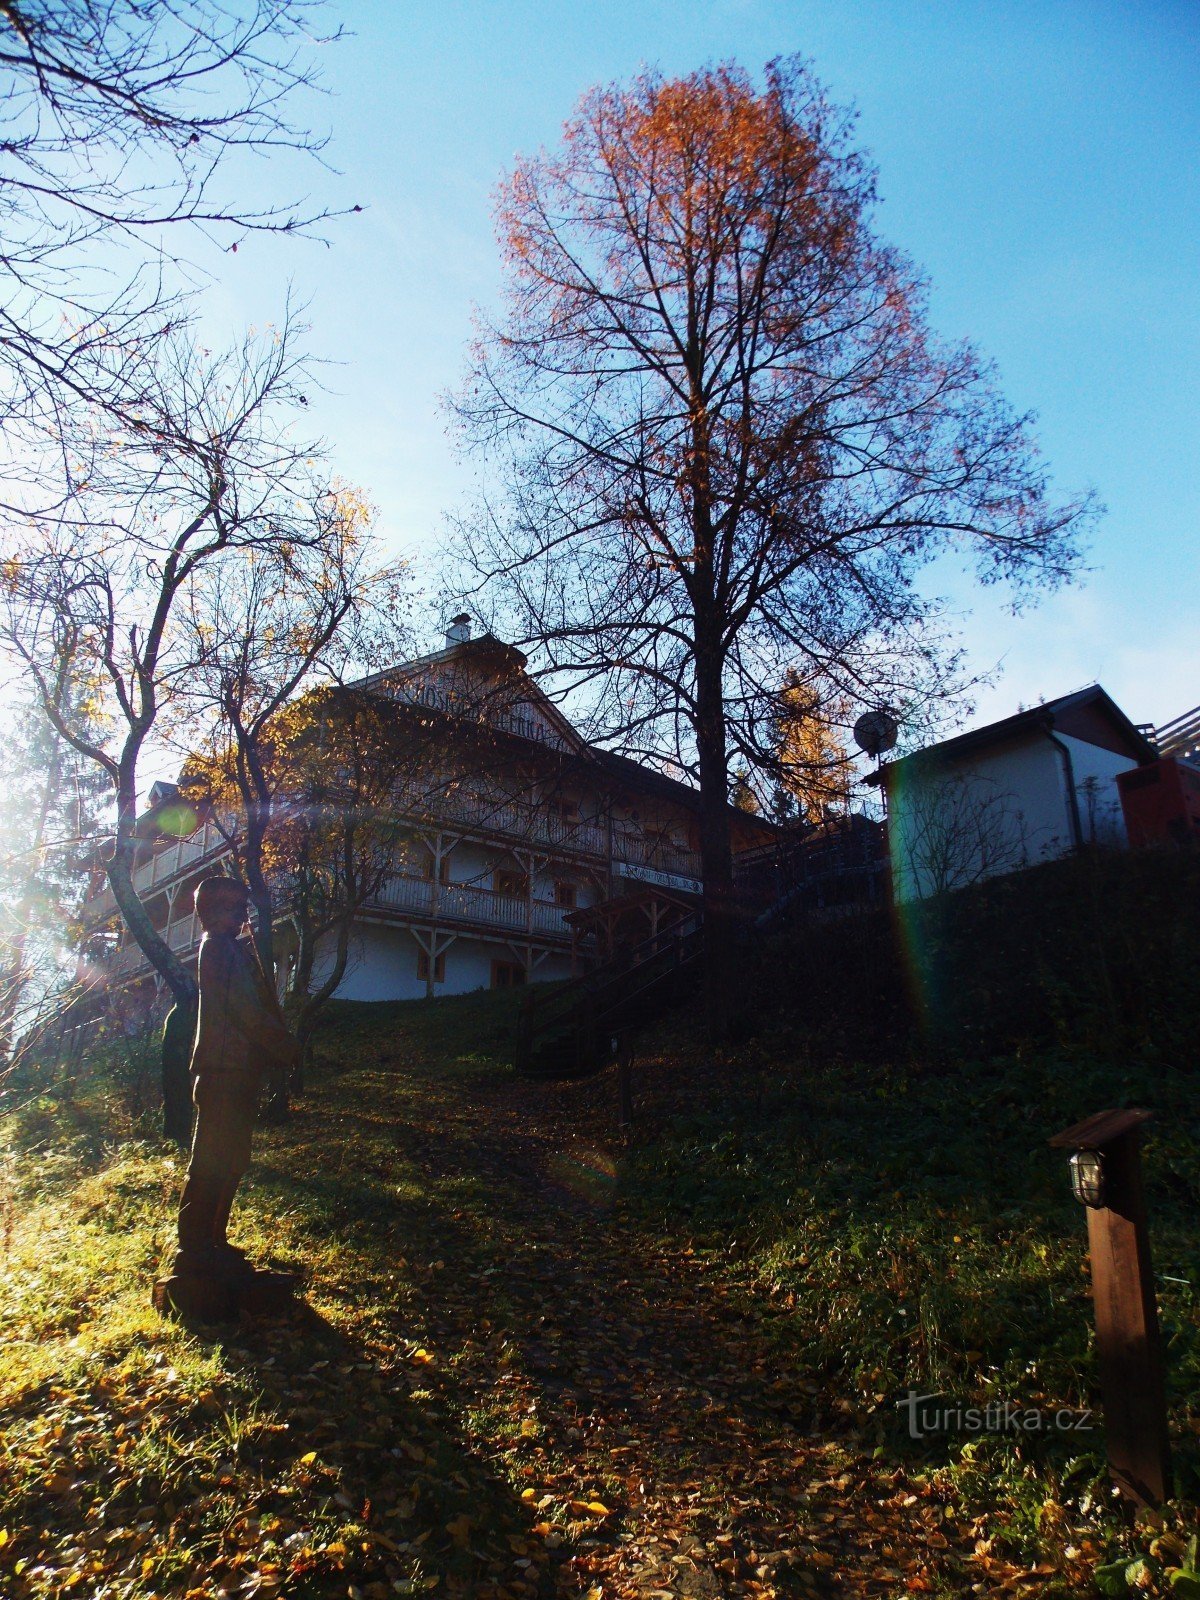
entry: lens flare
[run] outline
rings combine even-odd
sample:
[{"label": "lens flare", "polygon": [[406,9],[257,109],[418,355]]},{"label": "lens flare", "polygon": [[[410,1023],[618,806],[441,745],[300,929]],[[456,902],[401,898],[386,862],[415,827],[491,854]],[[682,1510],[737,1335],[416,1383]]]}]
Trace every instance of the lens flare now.
[{"label": "lens flare", "polygon": [[904,870],[910,836],[918,824],[918,812],[925,795],[903,763],[894,768],[888,795],[888,844],[893,874],[892,912],[897,929],[897,942],[903,961],[905,980],[921,1026],[927,1028],[939,1010],[939,1000],[932,923],[927,906],[913,891],[912,874]]},{"label": "lens flare", "polygon": [[566,1190],[575,1197],[597,1207],[611,1204],[615,1194],[618,1174],[616,1162],[607,1152],[593,1149],[558,1151],[547,1162],[547,1172],[552,1181]]},{"label": "lens flare", "polygon": [[155,819],[155,825],[160,832],[171,837],[182,838],[190,837],[200,825],[199,813],[192,807],[183,802],[176,802],[163,807],[158,813]]}]

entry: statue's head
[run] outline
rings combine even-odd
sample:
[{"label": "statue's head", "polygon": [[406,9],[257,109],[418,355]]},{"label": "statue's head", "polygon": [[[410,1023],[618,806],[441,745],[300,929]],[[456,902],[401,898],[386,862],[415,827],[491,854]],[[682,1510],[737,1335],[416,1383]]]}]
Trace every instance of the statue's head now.
[{"label": "statue's head", "polygon": [[247,906],[247,892],[236,880],[222,876],[210,876],[200,882],[195,891],[195,909],[203,928],[209,933],[237,933],[246,920]]}]

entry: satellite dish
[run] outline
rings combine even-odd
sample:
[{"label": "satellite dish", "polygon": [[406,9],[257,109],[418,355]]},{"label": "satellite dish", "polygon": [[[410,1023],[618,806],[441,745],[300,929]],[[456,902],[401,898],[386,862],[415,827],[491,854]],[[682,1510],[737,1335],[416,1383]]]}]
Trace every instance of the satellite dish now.
[{"label": "satellite dish", "polygon": [[865,711],[857,720],[853,729],[853,736],[860,749],[869,756],[877,758],[894,747],[898,737],[898,723],[890,713],[881,709]]}]

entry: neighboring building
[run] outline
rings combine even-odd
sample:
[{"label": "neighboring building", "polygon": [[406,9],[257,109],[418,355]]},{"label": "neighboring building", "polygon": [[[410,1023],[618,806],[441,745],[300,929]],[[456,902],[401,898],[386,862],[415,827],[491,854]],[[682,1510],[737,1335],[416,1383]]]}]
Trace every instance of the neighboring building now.
[{"label": "neighboring building", "polygon": [[1200,841],[1200,707],[1195,707],[1154,730],[1153,737],[1159,759],[1153,763],[1121,774],[1118,781],[1129,842],[1134,846]]},{"label": "neighboring building", "polygon": [[1167,755],[1152,763],[1120,774],[1118,780],[1129,841],[1134,847],[1200,841],[1200,767],[1179,757]]},{"label": "neighboring building", "polygon": [[[377,674],[359,684],[420,715],[425,748],[435,753],[420,775],[398,774],[393,804],[404,826],[395,870],[355,922],[351,961],[337,995],[352,1000],[406,999],[562,978],[600,953],[600,940],[575,913],[611,900],[635,899],[647,924],[677,916],[680,902],[697,902],[701,891],[697,792],[691,786],[587,744],[527,674],[522,652],[488,635],[472,640],[466,616],[454,619],[444,649]],[[201,877],[220,868],[229,851],[215,819],[200,821],[170,785],[156,785],[139,830],[143,840],[134,883],[170,946],[186,959],[199,945],[191,893]],[[139,950],[127,938],[109,957],[110,975],[124,984],[153,987],[154,979]],[[774,831],[771,824],[730,808],[737,851],[760,845]],[[99,875],[84,914],[93,927],[115,916],[111,893]],[[285,965],[290,951],[285,886],[281,885],[277,948]]]},{"label": "neighboring building", "polygon": [[1124,844],[1127,839],[1117,775],[1156,760],[1156,747],[1097,684],[885,764],[872,778],[886,793],[893,888],[897,900],[919,899],[1056,857],[1091,842]]}]

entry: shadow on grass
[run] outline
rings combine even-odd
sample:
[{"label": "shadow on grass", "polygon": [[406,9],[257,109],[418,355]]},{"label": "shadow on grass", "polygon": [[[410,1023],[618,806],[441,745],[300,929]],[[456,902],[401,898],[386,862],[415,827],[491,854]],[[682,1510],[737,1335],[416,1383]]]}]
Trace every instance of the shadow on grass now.
[{"label": "shadow on grass", "polygon": [[[912,1464],[888,1391],[927,1371],[956,1384],[1018,1375],[1031,1351],[1047,1396],[1090,1380],[1081,1224],[1043,1137],[1135,1081],[1054,1074],[1053,1067],[980,1068],[939,1079],[904,1071],[813,1070],[786,1083],[777,1058],[731,1081],[729,1064],[699,1064],[671,1089],[639,1082],[639,1145],[614,1154],[609,1082],[549,1089],[514,1081],[504,1053],[519,996],[343,1009],[322,1031],[310,1095],[292,1122],[261,1137],[241,1211],[277,1260],[304,1259],[317,1311],[216,1336],[231,1393],[184,1415],[178,1426],[210,1462],[199,1486],[149,1460],[139,1493],[179,1499],[174,1516],[201,1528],[198,1547],[234,1571],[250,1516],[261,1570],[287,1568],[289,1595],[343,1595],[347,1585],[444,1583],[443,1593],[582,1593],[589,1560],[622,1558],[622,1534],[687,1504],[689,1538],[718,1539],[734,1564],[781,1540],[805,1540],[845,1568],[872,1563],[874,1532],[857,1517],[822,1522],[808,1492],[843,1446],[853,1496],[881,1504],[881,1477]],[[1157,1236],[1194,1250],[1188,1141],[1164,1133]],[[1190,1130],[1195,1120],[1182,1084],[1156,1082],[1155,1100]],[[555,1542],[532,1533],[532,1511],[550,1499]],[[981,1493],[994,1493],[1000,1472],[980,1460]],[[1048,1480],[1033,1474],[1028,1491],[1033,1519]],[[710,1573],[693,1593],[734,1592]],[[881,1393],[890,1428],[870,1436]],[[591,1523],[575,1497],[611,1508]],[[1196,1341],[1183,1328],[1175,1354],[1186,1361]],[[910,1514],[900,1511],[890,1537],[903,1539]]]},{"label": "shadow on grass", "polygon": [[[257,1477],[256,1512],[294,1520],[298,1496],[315,1503],[319,1517],[336,1522],[345,1578],[413,1583],[440,1577],[447,1592],[484,1596],[491,1585],[522,1577],[533,1557],[545,1557],[540,1541],[530,1535],[531,1513],[514,1488],[462,1439],[457,1421],[403,1348],[359,1340],[306,1304],[286,1318],[242,1328],[224,1351],[230,1370],[251,1378],[274,1425],[266,1449],[262,1440],[248,1441],[245,1459]],[[314,1552],[307,1573],[303,1553],[292,1558],[289,1595],[343,1595],[344,1578],[331,1579],[328,1544],[325,1552]],[[548,1568],[528,1592],[554,1593]]]},{"label": "shadow on grass", "polygon": [[483,1597],[518,1578],[526,1595],[554,1594],[549,1555],[531,1529],[531,1508],[460,1436],[459,1427],[402,1352],[370,1348],[303,1303],[284,1316],[231,1327],[187,1327],[190,1343],[219,1357],[222,1377],[197,1393],[172,1391],[173,1369],[154,1369],[147,1381],[117,1382],[103,1365],[67,1385],[58,1379],[29,1389],[5,1413],[8,1439],[56,1437],[53,1470],[21,1474],[13,1457],[0,1458],[0,1500],[6,1525],[18,1535],[0,1565],[29,1546],[20,1529],[42,1529],[49,1561],[29,1562],[0,1583],[13,1599],[53,1592],[71,1573],[52,1564],[94,1542],[97,1529],[104,1529],[105,1578],[133,1583],[129,1592],[183,1595],[196,1589],[275,1593],[280,1584],[293,1600],[342,1600],[349,1584],[382,1584],[387,1593],[417,1593],[434,1586],[443,1594]]}]

